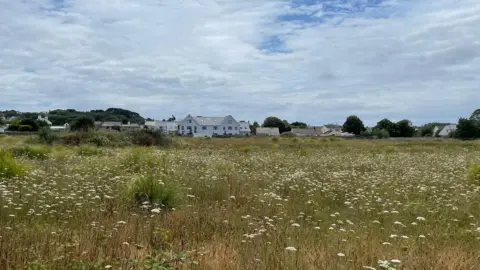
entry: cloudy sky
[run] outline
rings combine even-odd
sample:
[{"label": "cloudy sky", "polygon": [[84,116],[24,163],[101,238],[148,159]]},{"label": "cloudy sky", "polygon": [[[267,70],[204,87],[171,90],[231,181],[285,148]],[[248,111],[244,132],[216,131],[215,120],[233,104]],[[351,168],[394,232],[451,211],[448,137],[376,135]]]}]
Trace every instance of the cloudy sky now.
[{"label": "cloudy sky", "polygon": [[62,108],[85,110],[113,107],[120,107],[136,111],[145,116],[161,119],[173,114],[183,118],[186,114],[212,116],[231,114],[238,120],[263,120],[266,116],[274,115],[290,121],[301,120],[311,124],[342,123],[349,114],[356,114],[369,126],[386,117],[395,120],[406,118],[418,124],[434,121],[454,122],[480,107],[480,0],[164,0],[0,0],[0,110],[35,111]]}]

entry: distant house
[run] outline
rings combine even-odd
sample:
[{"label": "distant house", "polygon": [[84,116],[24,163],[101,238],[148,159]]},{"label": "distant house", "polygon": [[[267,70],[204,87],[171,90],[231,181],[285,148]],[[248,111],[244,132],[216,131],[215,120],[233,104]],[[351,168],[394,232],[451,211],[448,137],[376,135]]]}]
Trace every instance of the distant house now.
[{"label": "distant house", "polygon": [[104,129],[110,130],[112,129],[116,129],[116,128],[120,129],[122,125],[122,122],[102,122],[101,124],[101,128]]},{"label": "distant house", "polygon": [[50,126],[50,129],[53,131],[66,131],[70,129],[70,125],[67,123],[63,124],[65,125],[59,126]]},{"label": "distant house", "polygon": [[174,134],[178,132],[179,128],[179,122],[177,121],[161,121],[156,120],[152,121],[146,121],[145,124],[146,127],[155,130],[161,130],[163,133],[168,134]]},{"label": "distant house", "polygon": [[0,133],[5,133],[5,131],[7,128],[8,127],[4,126],[0,125]]},{"label": "distant house", "polygon": [[130,121],[126,124],[121,124],[121,126],[120,126],[122,130],[128,130],[141,129],[142,127],[142,126],[136,123],[130,123]]},{"label": "distant house", "polygon": [[308,137],[315,137],[320,136],[322,135],[324,131],[323,131],[322,127],[310,127],[306,128],[293,128],[292,127],[291,132],[297,136]]},{"label": "distant house", "polygon": [[[450,124],[445,126],[438,132],[438,136],[441,137],[448,137],[450,134],[451,133],[456,131],[457,127],[457,125],[455,124]],[[436,134],[436,132],[433,133]]]},{"label": "distant house", "polygon": [[259,136],[278,136],[280,135],[279,128],[275,127],[276,128],[270,127],[257,127],[256,130],[256,135]]},{"label": "distant house", "polygon": [[240,135],[240,124],[230,115],[222,117],[215,117],[193,116],[189,115],[179,123],[179,133],[183,135],[191,135],[195,137],[211,137],[214,135]]},{"label": "distant house", "polygon": [[46,123],[48,126],[52,126],[52,122],[48,120],[48,116],[44,117],[43,117],[40,115],[38,115],[37,119],[38,121],[42,121]]},{"label": "distant house", "polygon": [[247,135],[247,136],[251,134],[250,125],[250,123],[245,121],[239,121],[240,129],[240,134],[243,135]]}]

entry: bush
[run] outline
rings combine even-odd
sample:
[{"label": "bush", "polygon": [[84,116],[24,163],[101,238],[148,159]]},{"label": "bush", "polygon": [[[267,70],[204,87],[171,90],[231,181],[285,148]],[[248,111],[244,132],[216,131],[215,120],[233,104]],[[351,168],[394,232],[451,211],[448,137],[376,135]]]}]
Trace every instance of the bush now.
[{"label": "bush", "polygon": [[289,132],[285,132],[281,134],[281,137],[296,137],[296,134],[290,131]]},{"label": "bush", "polygon": [[48,159],[52,150],[50,147],[48,147],[41,145],[23,145],[25,146],[17,147],[13,148],[12,151],[13,155],[18,157],[23,156],[32,159],[41,159],[43,160]]},{"label": "bush", "polygon": [[470,184],[479,185],[480,185],[480,163],[476,164],[471,164],[468,169],[467,178],[467,179]]},{"label": "bush", "polygon": [[96,134],[91,137],[87,138],[86,143],[92,144],[98,147],[112,146],[112,141],[111,143],[110,139],[103,135],[98,135]]},{"label": "bush", "polygon": [[384,129],[380,129],[379,131],[378,129],[373,131],[372,135],[378,138],[379,139],[385,138],[389,138],[390,136],[390,135],[388,131],[389,130]]},{"label": "bush", "polygon": [[32,126],[28,125],[22,125],[18,126],[18,131],[23,132],[34,131],[34,128]]},{"label": "bush", "polygon": [[156,131],[147,129],[144,129],[140,130],[133,130],[128,132],[127,135],[133,145],[144,146],[166,146],[170,144],[172,142],[160,131]]},{"label": "bush", "polygon": [[9,151],[5,150],[0,150],[0,178],[10,178],[12,177],[24,175],[26,171],[25,167],[17,163],[16,162]]},{"label": "bush", "polygon": [[145,205],[145,201],[146,202],[153,207],[158,207],[166,209],[170,209],[175,207],[178,199],[178,195],[176,189],[172,186],[170,186],[158,179],[154,175],[150,174],[148,175],[143,175],[136,178],[128,187],[126,191],[127,200],[133,203],[134,205],[139,206]]},{"label": "bush", "polygon": [[47,127],[43,127],[38,130],[38,137],[40,141],[44,143],[51,144],[57,139],[57,135],[53,133],[51,129]]}]

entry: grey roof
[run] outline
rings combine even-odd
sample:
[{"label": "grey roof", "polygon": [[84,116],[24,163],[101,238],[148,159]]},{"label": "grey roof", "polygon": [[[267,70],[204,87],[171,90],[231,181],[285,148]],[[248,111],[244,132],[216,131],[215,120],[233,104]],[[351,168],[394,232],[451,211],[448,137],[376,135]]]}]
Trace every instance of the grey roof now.
[{"label": "grey roof", "polygon": [[197,116],[192,118],[201,125],[208,126],[212,126],[219,125],[223,122],[226,117],[209,117]]},{"label": "grey roof", "polygon": [[292,128],[291,131],[293,133],[300,136],[317,136],[321,134],[320,129],[315,128]]},{"label": "grey roof", "polygon": [[276,128],[270,127],[260,127],[256,128],[256,133],[257,135],[261,135],[263,134],[273,136],[278,135],[280,134],[279,129],[280,128],[274,127]]},{"label": "grey roof", "polygon": [[106,126],[110,127],[115,126],[122,126],[122,122],[104,122],[103,121],[102,126]]}]

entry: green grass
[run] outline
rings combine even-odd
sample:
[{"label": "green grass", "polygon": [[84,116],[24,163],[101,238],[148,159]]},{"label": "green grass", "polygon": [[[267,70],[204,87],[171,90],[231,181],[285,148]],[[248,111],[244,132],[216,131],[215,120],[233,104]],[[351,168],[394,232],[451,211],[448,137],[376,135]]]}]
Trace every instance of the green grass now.
[{"label": "green grass", "polygon": [[7,136],[0,139],[0,172],[14,172],[0,175],[0,243],[2,250],[0,268],[11,269],[106,269],[145,269],[154,265],[176,269],[329,269],[336,270],[361,269],[365,266],[381,269],[377,261],[399,259],[400,263],[391,263],[397,269],[476,269],[479,263],[480,191],[477,180],[478,166],[474,165],[480,154],[480,142],[445,140],[345,140],[334,138],[226,138],[218,139],[172,138],[172,146],[167,148],[147,147],[98,147],[89,145],[49,147],[47,159],[30,158],[27,154],[11,155],[7,149],[31,148],[28,138]]}]

